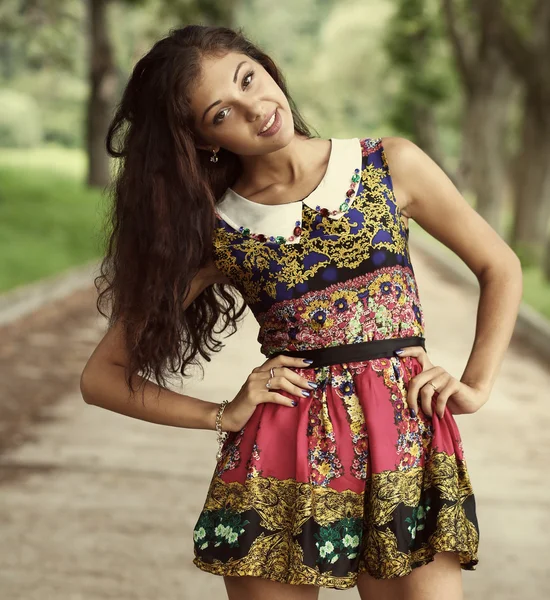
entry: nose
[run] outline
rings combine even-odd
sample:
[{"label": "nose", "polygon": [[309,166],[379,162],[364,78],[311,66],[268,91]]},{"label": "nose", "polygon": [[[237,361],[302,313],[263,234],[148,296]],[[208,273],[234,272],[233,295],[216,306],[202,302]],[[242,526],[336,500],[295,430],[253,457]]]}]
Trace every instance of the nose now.
[{"label": "nose", "polygon": [[245,100],[243,105],[245,117],[250,122],[259,121],[266,116],[266,110],[262,106],[260,101],[253,98]]}]

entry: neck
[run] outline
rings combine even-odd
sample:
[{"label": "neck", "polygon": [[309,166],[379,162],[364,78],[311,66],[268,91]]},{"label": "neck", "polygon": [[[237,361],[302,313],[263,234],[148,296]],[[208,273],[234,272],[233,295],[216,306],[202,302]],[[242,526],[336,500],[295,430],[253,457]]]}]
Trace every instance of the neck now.
[{"label": "neck", "polygon": [[239,157],[243,168],[242,175],[233,187],[237,191],[242,190],[244,195],[262,191],[274,185],[291,186],[297,181],[306,177],[308,173],[320,163],[326,162],[327,154],[327,141],[315,138],[310,139],[300,135],[295,134],[291,142],[279,150],[263,155]]}]

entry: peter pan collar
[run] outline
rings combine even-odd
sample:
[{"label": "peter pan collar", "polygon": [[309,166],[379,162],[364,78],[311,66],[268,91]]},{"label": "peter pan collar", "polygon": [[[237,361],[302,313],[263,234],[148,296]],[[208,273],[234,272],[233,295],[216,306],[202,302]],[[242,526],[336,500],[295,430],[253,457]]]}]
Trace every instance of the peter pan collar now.
[{"label": "peter pan collar", "polygon": [[[359,138],[343,139],[331,138],[331,150],[325,175],[313,192],[303,200],[273,205],[266,205],[251,201],[228,188],[216,208],[218,215],[231,227],[238,231],[240,227],[247,228],[251,233],[264,234],[267,238],[281,236],[289,238],[297,224],[301,226],[303,203],[315,210],[319,207],[328,209],[330,218],[337,219],[342,216],[340,205],[347,200],[348,206],[353,203],[358,185],[349,198],[345,194],[350,188],[350,183],[356,169],[362,169],[362,151]],[[287,243],[296,243],[300,241],[299,235]],[[338,211],[335,215],[331,214],[333,210]]]}]

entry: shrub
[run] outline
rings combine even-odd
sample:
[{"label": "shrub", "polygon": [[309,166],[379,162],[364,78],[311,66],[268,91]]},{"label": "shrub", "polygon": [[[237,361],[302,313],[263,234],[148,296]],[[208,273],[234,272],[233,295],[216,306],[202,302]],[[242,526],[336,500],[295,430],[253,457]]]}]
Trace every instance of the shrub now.
[{"label": "shrub", "polygon": [[39,108],[37,103],[31,96],[14,90],[5,89],[0,91],[0,147],[23,148],[29,148],[41,145],[43,138],[43,134]]}]

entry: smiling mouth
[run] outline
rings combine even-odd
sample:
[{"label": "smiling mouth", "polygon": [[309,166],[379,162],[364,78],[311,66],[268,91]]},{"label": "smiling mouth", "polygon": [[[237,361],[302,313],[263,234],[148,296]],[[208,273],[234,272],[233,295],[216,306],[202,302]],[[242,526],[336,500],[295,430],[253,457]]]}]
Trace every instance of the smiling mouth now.
[{"label": "smiling mouth", "polygon": [[275,122],[277,109],[275,110],[272,115],[271,117],[265,125],[259,132],[259,134],[265,133]]}]

